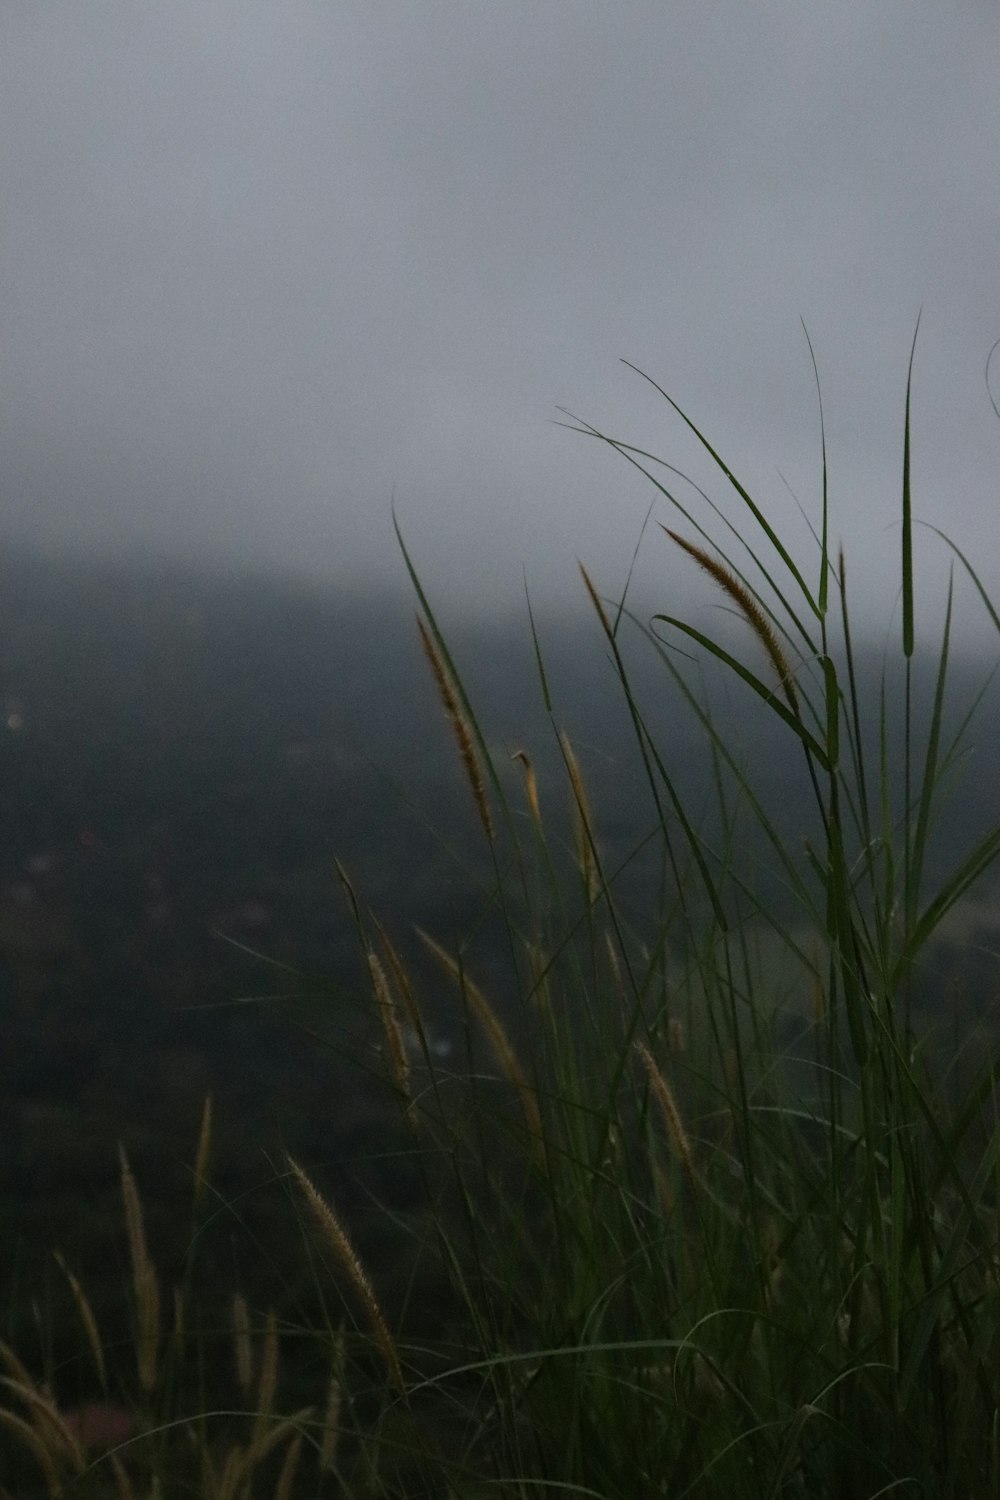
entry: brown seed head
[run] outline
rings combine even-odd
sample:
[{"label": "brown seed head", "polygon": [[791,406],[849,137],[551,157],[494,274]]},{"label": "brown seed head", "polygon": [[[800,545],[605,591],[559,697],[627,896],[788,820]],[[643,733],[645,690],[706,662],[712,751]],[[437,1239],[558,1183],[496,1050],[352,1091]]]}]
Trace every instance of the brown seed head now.
[{"label": "brown seed head", "polygon": [[677,1153],[684,1176],[691,1190],[696,1192],[698,1181],[692,1151],[674,1095],[647,1046],[641,1042],[637,1042],[636,1049],[646,1071],[650,1085]]},{"label": "brown seed head", "polygon": [[793,714],[799,716],[799,707],[793,672],[773,626],[756,598],[731,570],[705,549],[691,542],[668,528],[663,527],[664,531],[708,573],[734,602],[762,645],[778,678]]},{"label": "brown seed head", "polygon": [[492,843],[494,835],[493,824],[478,756],[470,727],[449,673],[433,637],[419,615],[417,621],[423,647],[456,741],[477,810],[487,839]]},{"label": "brown seed head", "polygon": [[331,1207],[322,1197],[301,1166],[289,1156],[288,1165],[311,1212],[352,1287],[367,1317],[374,1337],[383,1355],[393,1381],[400,1393],[404,1392],[404,1381],[398,1352],[367,1276],[345,1230]]}]

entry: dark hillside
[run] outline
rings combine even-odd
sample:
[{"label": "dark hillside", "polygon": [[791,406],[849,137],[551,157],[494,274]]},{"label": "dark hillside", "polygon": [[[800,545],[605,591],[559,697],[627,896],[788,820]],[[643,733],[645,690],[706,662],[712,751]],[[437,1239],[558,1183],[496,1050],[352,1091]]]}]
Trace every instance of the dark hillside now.
[{"label": "dark hillside", "polygon": [[[266,1155],[280,1141],[341,1159],[345,1184],[383,1126],[384,1085],[348,1083],[347,1055],[376,1064],[374,1030],[335,861],[343,861],[360,894],[406,943],[413,922],[447,937],[479,922],[482,852],[470,799],[416,636],[411,606],[394,598],[350,599],[251,578],[103,571],[8,555],[0,577],[0,994],[5,1042],[0,1057],[0,1234],[13,1251],[8,1274],[28,1274],[40,1245],[72,1243],[82,1259],[100,1259],[109,1221],[117,1223],[115,1143],[123,1138],[166,1226],[186,1177],[203,1096],[214,1093],[220,1125],[219,1183],[233,1197],[270,1177]],[[651,825],[650,805],[624,706],[596,623],[581,629],[542,623],[542,641],[559,723],[569,727],[592,798],[609,868],[624,860]],[[565,786],[525,624],[462,630],[449,641],[517,809],[524,806],[510,752],[526,747],[536,764],[545,808],[565,808]],[[679,786],[697,814],[712,801],[711,768],[654,652],[638,639],[630,647],[638,688]],[[744,762],[784,831],[794,838],[811,827],[800,760],[757,708],[729,698]],[[945,863],[997,813],[997,786],[972,763],[939,837]],[[641,934],[657,872],[638,859],[619,884],[623,909]],[[942,983],[976,970],[975,987],[989,988],[989,958],[954,950],[941,956]],[[956,706],[972,700],[981,676],[974,665],[952,672]],[[486,927],[479,941],[486,971],[502,976],[502,945]],[[1000,721],[988,703],[980,743],[996,745]],[[450,996],[428,995],[446,1036]],[[991,923],[981,913],[975,935],[979,951],[992,945]],[[268,966],[246,948],[293,966],[298,975]],[[233,1003],[278,993],[281,1002]]]}]

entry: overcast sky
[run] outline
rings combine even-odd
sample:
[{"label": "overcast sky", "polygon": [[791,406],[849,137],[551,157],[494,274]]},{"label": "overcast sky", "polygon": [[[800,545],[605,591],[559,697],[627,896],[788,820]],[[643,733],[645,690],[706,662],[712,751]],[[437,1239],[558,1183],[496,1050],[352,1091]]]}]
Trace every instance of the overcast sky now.
[{"label": "overcast sky", "polygon": [[[554,426],[560,406],[705,478],[709,473],[689,432],[622,357],[660,381],[703,427],[811,569],[811,542],[779,473],[817,518],[820,472],[816,400],[800,317],[815,343],[825,398],[836,536],[845,537],[858,593],[882,620],[895,595],[904,389],[910,341],[922,306],[914,395],[914,510],[949,529],[1000,593],[1000,430],[983,381],[987,354],[1000,333],[1000,12],[992,0],[782,3],[598,0],[236,0],[7,0],[0,11],[3,308],[0,422],[4,531],[55,548],[272,564],[358,586],[404,579],[391,528],[391,497],[431,589],[462,601],[518,608],[525,567],[534,596],[550,602],[577,593],[576,557],[586,559],[604,592],[620,589],[653,491],[610,450]],[[670,608],[691,567],[656,529],[646,537],[642,586]],[[715,479],[710,493],[743,528],[736,497]],[[924,544],[932,574],[946,558]]]}]

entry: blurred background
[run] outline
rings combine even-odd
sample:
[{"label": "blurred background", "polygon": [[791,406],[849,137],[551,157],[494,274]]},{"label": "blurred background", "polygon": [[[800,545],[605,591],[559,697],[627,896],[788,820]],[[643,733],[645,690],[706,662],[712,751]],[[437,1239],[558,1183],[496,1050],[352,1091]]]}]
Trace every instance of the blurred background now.
[{"label": "blurred background", "polygon": [[[702,477],[712,474],[680,420],[619,359],[631,360],[681,402],[782,527],[809,541],[785,482],[815,519],[820,481],[817,402],[800,318],[814,339],[827,413],[836,535],[854,541],[858,602],[874,599],[882,625],[887,565],[895,578],[903,398],[909,342],[923,308],[915,390],[917,510],[973,551],[991,550],[999,427],[990,409],[983,368],[999,329],[996,62],[1000,19],[989,4],[946,13],[933,3],[716,5],[411,3],[130,3],[52,1],[6,5],[0,18],[4,320],[0,446],[5,538],[55,553],[264,567],[360,591],[405,584],[388,519],[392,497],[421,564],[465,609],[520,609],[523,568],[540,599],[576,599],[575,557],[588,559],[608,593],[621,587],[652,494],[642,479],[602,450],[551,425],[561,407]],[[671,561],[655,540],[644,556],[643,579],[660,588]]]},{"label": "blurred background", "polygon": [[[680,417],[626,359],[667,390],[717,447],[815,583],[822,480],[819,410],[804,321],[819,365],[830,462],[831,544],[846,544],[859,648],[871,683],[899,639],[899,525],[907,361],[919,314],[912,408],[914,516],[948,531],[996,593],[1000,362],[986,370],[1000,327],[1000,109],[996,87],[1000,15],[991,4],[832,4],[440,3],[13,0],[0,10],[0,497],[0,1026],[0,1232],[12,1288],[36,1272],[38,1246],[68,1242],[97,1259],[115,1208],[115,1140],[125,1138],[168,1241],[206,1092],[219,1099],[221,1192],[265,1205],[278,1139],[313,1160],[336,1157],[349,1205],[355,1165],[372,1154],[386,1101],[335,858],[405,942],[415,919],[449,942],[476,923],[475,822],[415,635],[413,590],[392,527],[392,507],[502,764],[520,747],[537,759],[542,797],[567,812],[526,617],[526,585],[550,666],[557,719],[571,728],[609,847],[624,856],[649,823],[624,711],[576,567],[582,558],[605,597],[629,593],[637,617],[686,611],[702,630],[722,629],[712,586],[654,523],[691,531],[669,500],[609,447],[558,425],[571,417],[656,454],[701,485],[736,529],[735,541],[680,474],[656,473],[742,560],[749,516]],[[942,862],[990,817],[999,718],[987,700],[979,750],[941,832]],[[954,702],[959,713],[975,698],[995,657],[996,630],[960,569]],[[984,1004],[995,990],[993,904],[969,907],[940,972]],[[705,761],[648,655],[636,661],[653,721],[697,807]],[[940,635],[950,552],[926,529],[917,533],[917,619],[922,648]],[[745,715],[741,744],[797,831],[786,748]],[[639,878],[624,898],[640,926],[649,896]],[[442,1000],[439,1046],[455,1044]],[[487,940],[480,971],[502,977]]]}]

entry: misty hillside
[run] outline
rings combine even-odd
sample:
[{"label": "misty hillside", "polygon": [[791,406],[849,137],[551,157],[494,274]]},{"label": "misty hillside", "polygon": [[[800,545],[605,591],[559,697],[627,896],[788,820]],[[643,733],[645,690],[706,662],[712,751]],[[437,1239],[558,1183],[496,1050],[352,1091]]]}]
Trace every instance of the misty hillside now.
[{"label": "misty hillside", "polygon": [[[28,1265],[34,1245],[74,1237],[95,1246],[115,1188],[114,1142],[123,1138],[167,1205],[187,1181],[182,1167],[205,1093],[216,1095],[223,1132],[221,1182],[236,1193],[261,1176],[264,1152],[277,1135],[306,1149],[368,1150],[384,1101],[347,1086],[347,1056],[364,1059],[373,1047],[356,942],[335,862],[405,946],[415,922],[446,939],[479,929],[487,871],[471,800],[415,629],[413,605],[395,595],[355,599],[254,578],[74,566],[8,554],[0,578],[0,762],[4,791],[0,848],[0,988],[5,1040],[0,1067],[0,1128],[7,1143],[0,1175],[0,1229]],[[570,732],[588,788],[610,870],[625,862],[655,821],[628,717],[599,627],[541,619],[537,631],[556,723]],[[537,767],[540,797],[571,843],[569,810],[553,724],[547,714],[528,620],[446,632],[517,817],[526,817],[514,749],[526,750]],[[757,790],[793,842],[816,832],[798,747],[758,702],[728,696],[715,702]],[[657,654],[625,621],[622,638],[642,706],[696,823],[713,800],[711,759]],[[996,814],[1000,796],[971,760],[936,844],[942,869]],[[978,905],[940,971],[964,975],[985,1006],[994,995],[991,907]],[[620,877],[621,908],[641,937],[658,872],[636,857]],[[972,702],[986,674],[981,664],[956,664],[950,675],[956,715]],[[502,977],[501,945],[487,922],[478,939],[483,970]],[[989,751],[1000,735],[997,704],[985,699],[977,737]],[[874,693],[881,664],[874,654],[860,666]],[[447,1000],[429,997],[447,1045]]]}]

